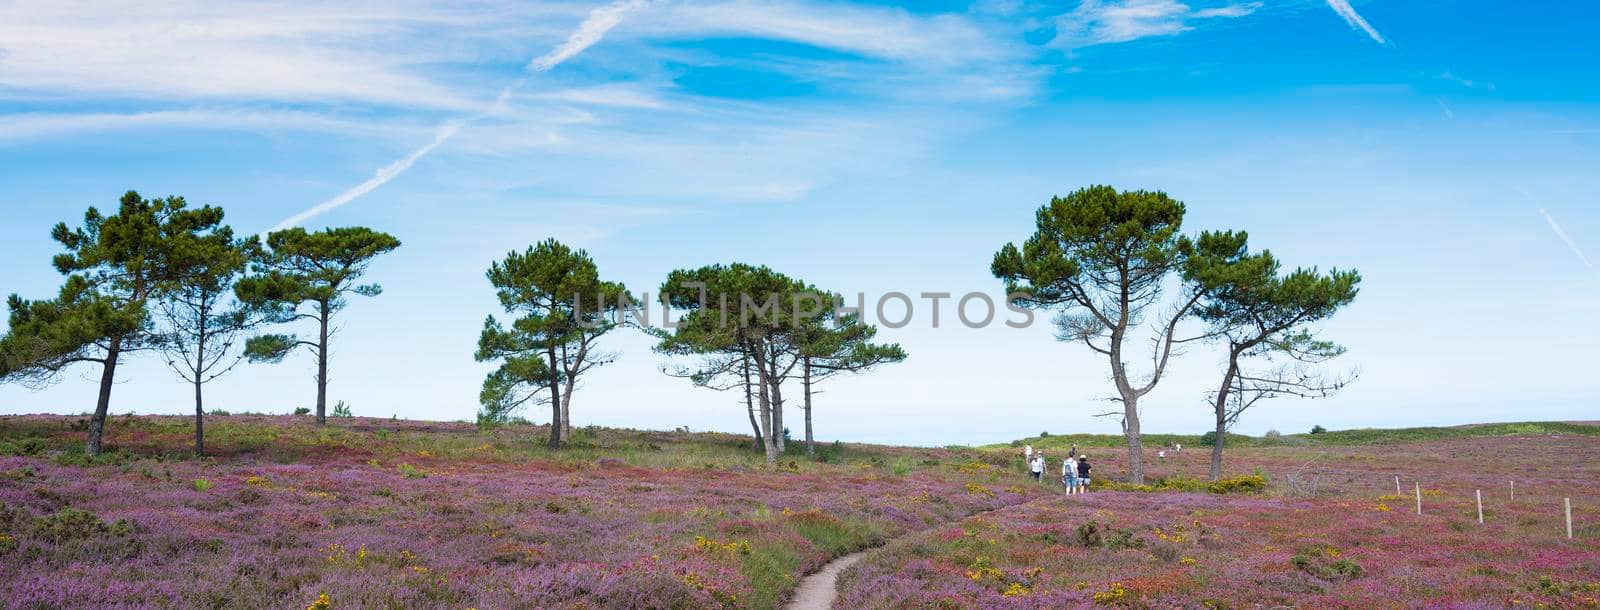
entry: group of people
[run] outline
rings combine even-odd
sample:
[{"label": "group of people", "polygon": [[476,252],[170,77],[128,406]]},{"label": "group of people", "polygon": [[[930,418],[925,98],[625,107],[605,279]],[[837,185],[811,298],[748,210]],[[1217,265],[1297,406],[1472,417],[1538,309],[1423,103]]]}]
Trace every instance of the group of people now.
[{"label": "group of people", "polygon": [[[1061,481],[1069,494],[1086,493],[1091,483],[1090,474],[1092,468],[1087,455],[1079,454],[1076,445],[1073,445],[1067,458],[1062,462],[1061,474]],[[1031,474],[1036,481],[1042,481],[1047,467],[1047,460],[1042,451],[1035,452],[1030,444],[1025,449],[1025,458]]]}]

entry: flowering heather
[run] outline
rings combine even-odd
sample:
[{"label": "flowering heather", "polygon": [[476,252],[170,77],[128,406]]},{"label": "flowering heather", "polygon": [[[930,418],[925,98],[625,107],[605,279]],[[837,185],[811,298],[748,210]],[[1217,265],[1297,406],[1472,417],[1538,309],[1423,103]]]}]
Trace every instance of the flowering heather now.
[{"label": "flowering heather", "polygon": [[217,456],[199,460],[181,457],[191,432],[183,418],[119,418],[110,425],[110,456],[93,461],[69,450],[82,442],[72,417],[0,417],[0,441],[26,455],[0,456],[0,600],[15,608],[120,607],[340,608],[345,607],[553,608],[576,607],[773,607],[792,591],[799,577],[837,556],[966,516],[1049,495],[1020,476],[974,460],[980,453],[849,446],[830,450],[828,463],[788,455],[780,472],[765,471],[743,436],[583,430],[570,450],[546,451],[531,427],[483,433],[469,425],[357,419],[318,430],[302,418],[216,417],[208,427],[208,446]]},{"label": "flowering heather", "polygon": [[[1600,591],[1600,443],[1590,436],[1484,438],[1354,447],[1287,447],[1229,452],[1230,463],[1239,471],[1259,470],[1271,481],[1267,495],[1100,492],[1039,500],[913,534],[869,555],[842,578],[840,608],[1047,608],[1094,606],[1175,607],[1595,607]],[[1188,450],[1156,465],[1154,475],[1174,479],[1204,475],[1208,454]],[[1573,499],[1576,539],[1566,540],[1560,502]],[[1474,490],[1483,489],[1486,524],[1478,525]],[[1414,484],[1421,483],[1424,515],[1415,515]],[[1393,475],[1401,475],[1405,494],[1395,496]],[[1511,480],[1517,481],[1517,499],[1509,500]]]}]

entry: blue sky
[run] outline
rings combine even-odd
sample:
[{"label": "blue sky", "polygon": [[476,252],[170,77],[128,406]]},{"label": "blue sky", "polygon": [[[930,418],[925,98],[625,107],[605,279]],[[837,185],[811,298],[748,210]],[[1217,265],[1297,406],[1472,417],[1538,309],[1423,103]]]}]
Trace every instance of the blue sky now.
[{"label": "blue sky", "polygon": [[[1322,330],[1351,349],[1341,366],[1359,368],[1363,377],[1338,398],[1266,404],[1240,422],[1243,432],[1533,419],[1595,419],[1600,305],[1600,174],[1600,44],[1587,34],[1600,9],[1585,3],[1523,4],[1393,0],[1212,3],[1141,0],[1040,3],[1021,1],[886,3],[692,1],[523,3],[488,0],[470,3],[155,2],[121,5],[16,2],[0,6],[0,187],[6,263],[0,289],[39,299],[55,294],[50,225],[78,221],[87,206],[111,207],[125,189],[224,206],[239,231],[362,224],[395,233],[406,245],[372,267],[386,294],[350,306],[334,346],[330,394],[363,415],[470,420],[485,367],[470,358],[481,322],[496,306],[482,273],[490,261],[549,236],[589,249],[605,274],[652,294],[670,269],[734,260],[765,264],[840,292],[1001,291],[987,267],[996,248],[1029,235],[1033,211],[1052,196],[1089,184],[1164,190],[1189,204],[1188,229],[1241,228],[1291,265],[1357,267],[1365,277],[1361,298]],[[833,381],[816,400],[821,437],[928,444],[1000,441],[1046,430],[1115,431],[1115,423],[1093,418],[1109,391],[1105,363],[1080,346],[1055,342],[1050,328],[931,329],[919,322],[881,335],[906,346],[910,360],[869,376]],[[606,340],[621,360],[592,376],[572,403],[576,424],[746,430],[739,399],[664,377],[643,335],[624,332]],[[282,412],[313,403],[312,361],[300,356],[278,365],[245,366],[208,387],[208,403],[222,409]],[[1203,393],[1219,378],[1218,354],[1199,348],[1184,355],[1145,405],[1146,430],[1200,432],[1210,421]],[[183,413],[189,390],[149,355],[120,368],[112,412]],[[79,368],[45,391],[0,387],[0,413],[88,411],[93,403],[96,371]]]}]

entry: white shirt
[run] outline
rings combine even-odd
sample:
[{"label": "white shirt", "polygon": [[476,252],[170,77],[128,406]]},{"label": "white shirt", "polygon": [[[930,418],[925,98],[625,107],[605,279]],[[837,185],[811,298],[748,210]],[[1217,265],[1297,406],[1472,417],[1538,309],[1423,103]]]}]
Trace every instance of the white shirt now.
[{"label": "white shirt", "polygon": [[1031,462],[1031,468],[1032,472],[1037,472],[1042,473],[1044,468],[1044,459],[1036,457]]}]

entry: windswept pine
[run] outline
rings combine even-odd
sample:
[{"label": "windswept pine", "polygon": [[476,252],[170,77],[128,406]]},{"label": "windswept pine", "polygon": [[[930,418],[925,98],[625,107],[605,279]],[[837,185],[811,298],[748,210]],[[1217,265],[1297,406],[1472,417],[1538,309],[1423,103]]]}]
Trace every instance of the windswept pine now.
[{"label": "windswept pine", "polygon": [[313,352],[317,361],[315,418],[318,426],[326,423],[329,352],[333,316],[348,305],[348,294],[374,298],[383,292],[377,283],[358,284],[374,258],[397,249],[401,243],[393,236],[364,227],[343,227],[311,232],[295,227],[267,235],[265,251],[260,252],[251,265],[251,275],[238,281],[235,288],[236,297],[267,323],[280,324],[311,321],[318,325],[315,339],[303,339],[294,334],[264,334],[249,338],[245,348],[248,357],[255,362],[279,362],[293,351],[303,348]]},{"label": "windswept pine", "polygon": [[54,268],[68,278],[54,300],[29,301],[13,294],[8,299],[9,329],[1,342],[0,380],[15,380],[35,385],[48,384],[74,364],[84,363],[100,365],[99,392],[87,428],[86,452],[99,455],[119,363],[126,355],[161,348],[165,340],[150,313],[155,304],[207,273],[209,250],[202,245],[230,238],[222,224],[223,210],[212,207],[189,208],[182,197],[147,200],[132,190],[123,195],[115,213],[107,217],[94,207],[87,209],[82,226],[70,229],[64,222],[54,226],[50,236],[67,251],[53,258]]},{"label": "windswept pine", "polygon": [[601,280],[594,260],[585,251],[572,249],[552,238],[518,252],[510,252],[503,261],[493,263],[486,274],[504,311],[517,317],[504,326],[492,314],[485,320],[475,357],[479,362],[496,361],[501,364],[485,378],[480,396],[479,423],[486,425],[503,424],[528,404],[542,402],[551,405],[550,448],[555,449],[571,436],[570,404],[578,381],[588,370],[611,363],[616,356],[598,349],[598,339],[624,324],[623,309],[634,300],[623,284]]}]

